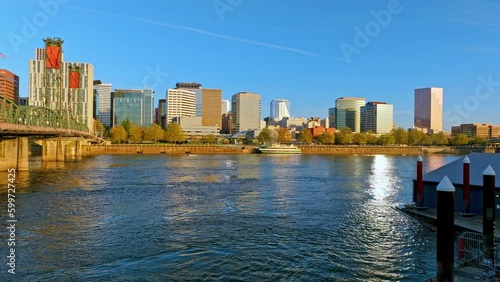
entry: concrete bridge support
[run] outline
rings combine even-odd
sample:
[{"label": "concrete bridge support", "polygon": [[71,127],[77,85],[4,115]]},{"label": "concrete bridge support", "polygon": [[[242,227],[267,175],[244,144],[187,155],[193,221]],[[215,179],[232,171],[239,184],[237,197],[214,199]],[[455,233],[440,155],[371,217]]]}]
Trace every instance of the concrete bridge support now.
[{"label": "concrete bridge support", "polygon": [[42,162],[56,162],[73,161],[77,161],[81,160],[82,156],[82,145],[84,141],[82,139],[74,138],[58,138],[54,139],[47,139],[36,142],[42,146]]},{"label": "concrete bridge support", "polygon": [[5,139],[0,140],[0,171],[6,171],[9,169],[14,168],[18,171],[25,171],[29,170],[29,152],[28,137],[17,137],[19,138]]}]

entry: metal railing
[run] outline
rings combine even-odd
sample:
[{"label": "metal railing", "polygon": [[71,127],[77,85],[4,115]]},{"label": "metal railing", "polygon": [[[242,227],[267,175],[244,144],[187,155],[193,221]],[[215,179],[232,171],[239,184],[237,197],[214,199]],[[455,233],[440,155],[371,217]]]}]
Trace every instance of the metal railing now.
[{"label": "metal railing", "polygon": [[[455,266],[458,267],[467,265],[471,266],[482,267],[483,251],[483,235],[478,233],[470,232],[465,232],[460,236],[455,244],[455,257],[458,258],[455,262]],[[500,270],[500,239],[495,237],[494,247],[495,245],[495,270],[498,276]]]}]

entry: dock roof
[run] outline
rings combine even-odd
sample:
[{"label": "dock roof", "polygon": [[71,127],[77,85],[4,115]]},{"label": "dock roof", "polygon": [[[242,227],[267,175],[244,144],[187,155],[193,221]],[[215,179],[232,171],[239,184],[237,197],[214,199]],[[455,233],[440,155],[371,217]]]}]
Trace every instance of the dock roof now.
[{"label": "dock roof", "polygon": [[[483,186],[483,173],[490,164],[496,174],[495,185],[496,188],[500,188],[500,153],[472,153],[466,156],[470,159],[470,185],[477,186]],[[439,183],[446,174],[452,183],[462,185],[463,183],[463,161],[465,157],[456,160],[437,169],[423,175],[423,181]]]}]

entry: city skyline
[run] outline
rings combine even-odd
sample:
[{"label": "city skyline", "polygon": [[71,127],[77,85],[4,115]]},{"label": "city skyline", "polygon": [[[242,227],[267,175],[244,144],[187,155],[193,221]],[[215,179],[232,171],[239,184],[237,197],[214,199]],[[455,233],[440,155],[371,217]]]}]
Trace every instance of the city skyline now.
[{"label": "city skyline", "polygon": [[[374,101],[388,101],[394,105],[394,117],[396,125],[409,129],[413,124],[413,89],[434,86],[445,88],[446,94],[443,110],[444,129],[448,130],[452,125],[471,122],[500,124],[500,117],[492,115],[500,99],[495,93],[499,89],[500,74],[494,62],[500,58],[500,40],[495,34],[500,22],[496,16],[500,3],[488,1],[434,1],[429,3],[401,1],[390,17],[380,20],[391,1],[363,1],[355,3],[332,3],[328,1],[317,1],[314,6],[305,1],[293,1],[287,5],[258,1],[244,2],[223,12],[215,8],[211,1],[194,5],[181,1],[169,1],[139,6],[126,3],[117,8],[116,4],[88,1],[84,3],[63,3],[49,9],[35,2],[31,6],[13,1],[4,4],[4,9],[10,11],[3,17],[8,24],[0,40],[1,52],[7,58],[0,61],[0,68],[7,69],[20,76],[20,96],[28,97],[28,75],[27,62],[32,56],[32,50],[41,45],[41,39],[48,37],[60,37],[65,39],[65,53],[71,60],[88,62],[94,66],[97,78],[117,85],[121,88],[142,89],[146,86],[162,93],[177,81],[199,81],[208,87],[218,87],[224,91],[223,99],[230,99],[230,95],[243,91],[261,93],[263,102],[278,97],[284,97],[294,104],[294,116],[325,116],[327,109],[334,106],[334,98],[344,96],[365,96]],[[89,27],[108,26],[114,31],[113,25],[119,19],[120,27],[131,32],[126,34],[120,32],[90,33]],[[132,33],[136,42],[157,42],[155,44],[115,44],[128,41]],[[88,25],[82,26],[73,18],[87,18]],[[168,39],[189,44],[162,44]],[[44,14],[47,20],[40,22],[34,15]],[[88,46],[89,35],[99,44]],[[269,103],[263,103],[262,112],[269,112]],[[259,17],[259,23],[248,24],[253,17]],[[269,11],[281,10],[279,18]],[[367,35],[366,28],[374,25],[374,30]],[[433,49],[427,46],[428,41],[434,42]],[[456,36],[457,29],[466,35]]]}]

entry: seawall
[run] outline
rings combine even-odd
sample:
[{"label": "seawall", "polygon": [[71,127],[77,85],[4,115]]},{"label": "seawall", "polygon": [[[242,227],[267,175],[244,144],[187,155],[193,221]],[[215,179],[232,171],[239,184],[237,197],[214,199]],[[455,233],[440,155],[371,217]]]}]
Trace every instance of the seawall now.
[{"label": "seawall", "polygon": [[[193,154],[246,154],[255,153],[257,146],[241,145],[182,145],[160,144],[123,144],[119,145],[84,145],[82,149],[84,155],[119,154],[184,154],[188,153]],[[439,146],[433,147],[411,146],[347,146],[337,145],[325,146],[312,145],[308,146],[298,146],[302,151],[303,154],[357,154],[367,155],[378,154],[413,155],[436,154],[467,154],[473,152],[486,152],[492,153],[496,152],[482,148],[472,147],[455,147]]]}]

